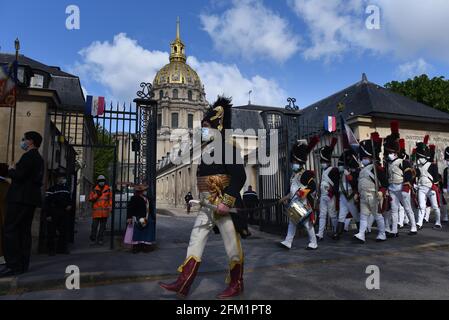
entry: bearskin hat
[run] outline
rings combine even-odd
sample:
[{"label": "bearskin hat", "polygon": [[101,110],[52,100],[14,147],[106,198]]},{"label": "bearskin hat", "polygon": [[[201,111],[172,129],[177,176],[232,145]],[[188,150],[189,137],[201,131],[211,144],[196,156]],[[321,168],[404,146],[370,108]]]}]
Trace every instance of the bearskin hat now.
[{"label": "bearskin hat", "polygon": [[430,160],[430,155],[431,157],[429,146],[428,148],[429,137],[430,139],[429,135],[426,135],[423,142],[420,142],[416,143],[416,160],[423,158],[429,160]]},{"label": "bearskin hat", "polygon": [[366,158],[364,157],[380,160],[379,155],[381,151],[382,145],[382,140],[377,132],[375,132],[371,134],[371,139],[362,141],[360,144],[359,154],[360,158]]},{"label": "bearskin hat", "polygon": [[449,148],[448,146],[445,150],[444,155],[444,160],[447,160],[445,161],[449,160]]},{"label": "bearskin hat", "polygon": [[399,125],[398,121],[393,121],[390,123],[391,133],[391,134],[385,138],[384,143],[384,152],[385,154],[390,153],[398,153],[399,155],[400,150],[400,146],[399,141],[400,137],[399,132]]},{"label": "bearskin hat", "polygon": [[331,162],[332,158],[332,154],[336,145],[338,141],[338,139],[337,138],[333,138],[330,146],[325,146],[320,148],[319,152],[320,156],[320,161],[323,162]]},{"label": "bearskin hat", "polygon": [[303,164],[307,163],[307,158],[310,153],[316,146],[319,143],[320,139],[318,136],[314,136],[316,137],[312,137],[307,145],[306,144],[296,143],[293,147],[291,153],[291,161],[298,161]]},{"label": "bearskin hat", "polygon": [[202,123],[206,121],[210,124],[211,127],[220,131],[223,131],[223,129],[232,129],[232,98],[222,96],[218,96],[217,100],[212,104],[206,112],[202,120]]},{"label": "bearskin hat", "polygon": [[347,149],[349,150],[345,150],[341,155],[338,160],[338,166],[345,166],[349,168],[355,169],[359,167],[359,164],[357,158],[357,154],[351,149]]}]

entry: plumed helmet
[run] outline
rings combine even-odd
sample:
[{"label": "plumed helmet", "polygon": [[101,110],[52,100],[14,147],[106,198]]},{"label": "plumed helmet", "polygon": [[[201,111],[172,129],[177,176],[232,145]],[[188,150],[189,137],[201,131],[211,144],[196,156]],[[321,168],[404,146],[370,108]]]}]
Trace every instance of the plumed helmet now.
[{"label": "plumed helmet", "polygon": [[337,138],[333,138],[331,144],[332,145],[321,147],[319,151],[320,157],[320,161],[323,162],[331,162],[332,158],[332,154],[336,145],[338,141],[338,139]]},{"label": "plumed helmet", "polygon": [[345,150],[341,155],[338,160],[338,166],[346,166],[344,167],[355,169],[359,167],[358,159],[357,158],[357,154],[351,149],[347,149],[349,150]]},{"label": "plumed helmet", "polygon": [[399,132],[399,125],[398,121],[393,121],[390,123],[391,133],[391,134],[385,138],[384,143],[384,152],[385,154],[390,153],[400,153],[400,146],[399,141],[400,137]]},{"label": "plumed helmet", "polygon": [[427,160],[430,160],[431,156],[430,147],[429,149],[428,143],[430,138],[429,135],[426,135],[423,142],[420,142],[416,143],[416,160],[423,158]]},{"label": "plumed helmet", "polygon": [[201,122],[207,121],[211,127],[220,131],[223,131],[223,129],[231,129],[232,125],[232,98],[222,96],[218,96],[217,100],[212,104],[206,112]]},{"label": "plumed helmet", "polygon": [[410,159],[410,156],[407,154],[406,149],[405,143],[405,139],[400,139],[399,142],[400,149],[399,153],[399,157],[402,159]]},{"label": "plumed helmet", "polygon": [[297,161],[303,164],[305,164],[307,161],[308,156],[310,153],[316,146],[319,142],[320,138],[316,136],[312,138],[311,138],[308,144],[301,143],[299,142],[294,145],[291,152],[291,161]]},{"label": "plumed helmet", "polygon": [[381,151],[382,145],[382,140],[377,132],[375,132],[371,134],[371,139],[369,140],[365,140],[360,143],[359,154],[360,158],[365,158],[365,157],[373,159],[380,160],[379,155]]}]

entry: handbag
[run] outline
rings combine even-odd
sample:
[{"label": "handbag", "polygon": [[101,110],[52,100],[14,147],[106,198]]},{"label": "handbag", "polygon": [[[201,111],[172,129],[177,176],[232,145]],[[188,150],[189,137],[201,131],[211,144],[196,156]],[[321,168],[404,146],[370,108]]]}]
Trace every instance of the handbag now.
[{"label": "handbag", "polygon": [[131,245],[133,244],[133,240],[134,226],[133,224],[128,224],[127,227],[125,234],[124,240],[124,244]]}]

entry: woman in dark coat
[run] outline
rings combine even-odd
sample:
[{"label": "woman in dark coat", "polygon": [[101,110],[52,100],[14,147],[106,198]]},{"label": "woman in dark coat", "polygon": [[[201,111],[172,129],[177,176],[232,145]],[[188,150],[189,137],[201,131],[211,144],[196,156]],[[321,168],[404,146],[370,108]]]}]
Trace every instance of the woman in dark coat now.
[{"label": "woman in dark coat", "polygon": [[133,246],[132,253],[147,252],[151,250],[153,237],[152,233],[152,229],[150,226],[152,220],[152,216],[149,211],[151,207],[149,199],[144,194],[148,187],[143,185],[137,185],[135,188],[135,193],[128,203],[127,212],[127,222],[134,225],[133,232]]}]

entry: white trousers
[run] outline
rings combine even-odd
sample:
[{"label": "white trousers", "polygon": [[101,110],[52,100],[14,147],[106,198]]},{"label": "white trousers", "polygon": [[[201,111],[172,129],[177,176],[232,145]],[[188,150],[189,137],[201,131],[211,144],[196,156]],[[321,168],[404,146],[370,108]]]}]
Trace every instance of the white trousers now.
[{"label": "white trousers", "polygon": [[377,197],[376,192],[362,192],[360,200],[360,226],[359,233],[355,235],[359,240],[365,241],[365,234],[368,227],[368,219],[370,215],[374,215],[375,220],[377,224],[378,230],[378,234],[377,239],[382,240],[386,240],[385,227],[385,222],[384,218],[382,214],[378,213],[378,207],[376,206],[377,202],[375,197]]},{"label": "white trousers", "polygon": [[331,200],[327,194],[325,195],[321,195],[320,200],[320,206],[319,227],[317,237],[324,238],[324,232],[326,228],[328,213],[331,221],[332,228],[334,232],[336,231],[337,223],[336,199],[335,195]]},{"label": "white trousers", "polygon": [[[402,226],[403,228],[404,224],[409,224],[410,222],[408,215],[405,214],[405,210],[403,206],[401,205],[399,208],[399,219],[398,223],[401,228]],[[413,215],[414,215],[414,211],[413,213],[412,211]],[[413,211],[413,209],[411,210]]]},{"label": "white trousers", "polygon": [[[308,220],[303,223],[303,225],[307,232],[308,233],[309,241],[308,247],[315,249],[318,247],[314,228],[311,222],[307,219]],[[297,225],[289,221],[288,230],[285,240],[281,243],[286,247],[291,248],[297,229]]]},{"label": "white trousers", "polygon": [[339,200],[339,211],[338,222],[341,223],[348,223],[346,218],[350,212],[355,221],[358,222],[360,221],[360,214],[354,201],[354,199],[352,199],[348,201],[346,197],[342,194],[341,193]]},{"label": "white trousers", "polygon": [[[243,262],[243,253],[241,245],[240,238],[235,229],[232,219],[230,215],[222,216],[218,216],[210,209],[202,207],[200,210],[196,219],[191,233],[190,240],[187,252],[186,259],[190,257],[196,257],[200,262],[206,245],[209,234],[216,224],[219,230],[224,243],[225,250],[227,254],[230,263],[233,262]],[[201,193],[200,197],[202,200],[207,198],[210,193]]]},{"label": "white trousers", "polygon": [[386,228],[387,231],[397,235],[398,232],[398,227],[400,206],[402,205],[406,214],[410,221],[411,227],[411,232],[416,232],[417,230],[415,218],[411,205],[411,193],[402,192],[402,190],[396,191],[389,190],[390,195],[391,199],[391,209],[385,217],[386,221],[391,222],[391,229],[389,223],[386,223],[387,227]]},{"label": "white trousers", "polygon": [[427,205],[427,199],[430,199],[431,207],[435,213],[436,217],[435,218],[435,225],[441,226],[440,209],[438,205],[437,195],[435,191],[428,187],[423,186],[419,186],[418,190],[419,212],[419,216],[417,224],[422,227],[426,213]]}]

